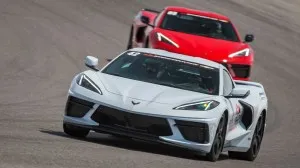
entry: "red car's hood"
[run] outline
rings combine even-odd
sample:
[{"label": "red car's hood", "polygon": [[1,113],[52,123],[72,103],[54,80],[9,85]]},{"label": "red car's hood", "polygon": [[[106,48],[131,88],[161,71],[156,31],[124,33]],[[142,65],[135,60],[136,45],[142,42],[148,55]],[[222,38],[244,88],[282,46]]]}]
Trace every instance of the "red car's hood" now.
[{"label": "red car's hood", "polygon": [[250,47],[248,45],[240,42],[226,41],[227,40],[216,39],[202,36],[187,34],[173,31],[163,30],[158,31],[179,45],[179,48],[174,47],[174,51],[172,52],[176,52],[192,56],[197,56],[216,61],[220,61],[224,59],[227,59],[229,54],[239,51],[248,47]]}]

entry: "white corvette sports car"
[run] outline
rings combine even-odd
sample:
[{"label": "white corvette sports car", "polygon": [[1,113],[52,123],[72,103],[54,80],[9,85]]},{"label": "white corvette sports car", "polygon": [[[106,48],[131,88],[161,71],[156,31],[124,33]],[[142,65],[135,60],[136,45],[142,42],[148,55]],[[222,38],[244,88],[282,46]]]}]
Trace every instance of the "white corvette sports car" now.
[{"label": "white corvette sports car", "polygon": [[85,65],[91,69],[78,74],[74,78],[69,89],[63,123],[64,132],[75,137],[86,137],[91,130],[97,132],[110,134],[172,145],[195,151],[200,154],[205,154],[209,161],[217,161],[221,152],[227,151],[231,157],[253,161],[259,152],[260,146],[263,138],[267,113],[267,99],[263,86],[257,82],[234,81],[227,70],[223,65],[204,59],[178,54],[156,49],[134,48],[120,54],[101,69],[97,69],[98,59],[91,56],[86,56]]}]

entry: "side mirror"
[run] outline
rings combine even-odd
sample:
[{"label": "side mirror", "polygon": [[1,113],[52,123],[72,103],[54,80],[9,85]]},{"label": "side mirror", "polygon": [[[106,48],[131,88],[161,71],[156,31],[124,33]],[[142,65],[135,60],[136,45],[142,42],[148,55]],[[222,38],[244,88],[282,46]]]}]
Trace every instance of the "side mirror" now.
[{"label": "side mirror", "polygon": [[224,97],[229,98],[245,98],[250,94],[250,90],[242,89],[240,89],[234,88],[230,94]]},{"label": "side mirror", "polygon": [[91,56],[86,56],[85,61],[85,65],[90,68],[96,71],[100,71],[99,70],[96,66],[98,66],[98,58]]},{"label": "side mirror", "polygon": [[149,26],[154,27],[153,25],[150,25],[150,18],[146,16],[141,16],[140,21],[141,19],[141,22]]},{"label": "side mirror", "polygon": [[247,34],[245,37],[244,41],[249,43],[253,41],[254,41],[254,35],[250,34]]}]

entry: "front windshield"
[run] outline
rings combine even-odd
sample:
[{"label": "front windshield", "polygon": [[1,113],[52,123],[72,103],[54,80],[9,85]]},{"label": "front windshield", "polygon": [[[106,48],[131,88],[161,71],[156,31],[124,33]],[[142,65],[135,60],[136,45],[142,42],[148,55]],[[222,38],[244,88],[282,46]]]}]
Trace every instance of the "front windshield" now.
[{"label": "front windshield", "polygon": [[108,74],[130,79],[166,86],[185,90],[208,94],[214,95],[218,95],[219,91],[219,69],[195,63],[157,55],[146,53],[128,51],[124,53],[105,68],[102,72]]},{"label": "front windshield", "polygon": [[235,31],[231,23],[227,21],[222,21],[215,19],[213,19],[196,15],[190,14],[179,13],[179,12],[168,11],[160,27],[160,28],[168,30],[180,32],[190,34],[202,36],[213,38],[226,40],[231,41],[238,42],[239,40]]}]

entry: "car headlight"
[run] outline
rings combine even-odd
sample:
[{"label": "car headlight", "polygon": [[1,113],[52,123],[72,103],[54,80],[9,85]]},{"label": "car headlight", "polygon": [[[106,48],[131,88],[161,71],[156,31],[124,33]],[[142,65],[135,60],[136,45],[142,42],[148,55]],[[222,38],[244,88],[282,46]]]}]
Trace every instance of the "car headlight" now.
[{"label": "car headlight", "polygon": [[85,88],[100,94],[102,95],[102,91],[100,89],[87,75],[83,74],[82,74],[78,76],[76,80],[76,83],[81,86]]},{"label": "car headlight", "polygon": [[179,48],[179,45],[167,37],[161,33],[157,32],[159,33],[155,33],[157,34],[158,41],[164,42],[175,46],[175,47]]},{"label": "car headlight", "polygon": [[207,100],[209,101],[204,101],[193,103],[186,104],[178,106],[173,109],[178,110],[190,110],[201,111],[205,111],[210,110],[218,106],[220,103],[216,101],[212,100]]},{"label": "car headlight", "polygon": [[250,49],[248,48],[241,50],[237,52],[233,53],[229,55],[230,58],[235,57],[245,56],[249,56],[250,54]]}]

